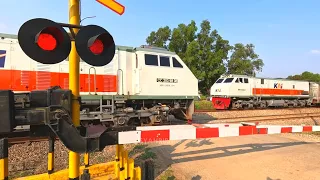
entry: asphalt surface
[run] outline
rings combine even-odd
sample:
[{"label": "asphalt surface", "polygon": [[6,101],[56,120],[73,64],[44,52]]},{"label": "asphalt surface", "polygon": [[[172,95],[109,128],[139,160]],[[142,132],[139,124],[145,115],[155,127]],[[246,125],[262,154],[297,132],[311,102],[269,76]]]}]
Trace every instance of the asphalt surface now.
[{"label": "asphalt surface", "polygon": [[260,135],[236,137],[230,137],[201,140],[172,141],[160,142],[156,144],[152,144],[160,162],[162,167],[162,172],[170,166],[174,173],[175,179],[182,180],[275,180],[315,180],[320,179],[320,138],[314,137],[291,134],[281,134],[279,135]]}]

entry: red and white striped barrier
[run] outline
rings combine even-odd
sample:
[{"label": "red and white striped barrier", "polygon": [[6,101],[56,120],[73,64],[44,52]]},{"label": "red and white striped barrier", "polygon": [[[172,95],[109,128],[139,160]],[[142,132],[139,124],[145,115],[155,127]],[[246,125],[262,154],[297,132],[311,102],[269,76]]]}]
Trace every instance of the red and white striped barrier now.
[{"label": "red and white striped barrier", "polygon": [[320,126],[292,126],[270,125],[263,125],[223,124],[194,124],[192,125],[181,125],[159,126],[151,126],[137,127],[135,131],[127,131],[118,133],[118,144],[122,144],[141,143],[146,142],[165,141],[174,140],[197,139],[209,138],[224,137],[229,137],[249,135],[266,134],[295,133],[293,132],[309,132],[320,131]]}]

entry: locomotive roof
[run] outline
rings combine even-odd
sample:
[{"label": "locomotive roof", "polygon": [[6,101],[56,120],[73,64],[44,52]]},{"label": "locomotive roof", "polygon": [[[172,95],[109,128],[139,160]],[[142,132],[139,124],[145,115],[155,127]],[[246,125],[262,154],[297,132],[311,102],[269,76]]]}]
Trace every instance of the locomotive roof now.
[{"label": "locomotive roof", "polygon": [[294,80],[283,78],[277,78],[261,77],[255,77],[246,75],[232,74],[226,74],[224,75],[223,75],[219,78],[227,78],[231,77],[229,78],[236,77],[250,78],[263,79],[276,80],[291,81],[296,81],[305,82],[309,82],[311,81],[303,80]]},{"label": "locomotive roof", "polygon": [[[120,45],[116,45],[116,50],[131,52],[140,51],[146,51],[151,52],[164,53],[169,54],[176,55],[176,53],[165,49],[157,48],[152,48],[136,47],[124,46]],[[18,39],[18,36],[16,34],[12,34],[0,33],[1,40],[2,39],[7,38],[14,39]]]}]

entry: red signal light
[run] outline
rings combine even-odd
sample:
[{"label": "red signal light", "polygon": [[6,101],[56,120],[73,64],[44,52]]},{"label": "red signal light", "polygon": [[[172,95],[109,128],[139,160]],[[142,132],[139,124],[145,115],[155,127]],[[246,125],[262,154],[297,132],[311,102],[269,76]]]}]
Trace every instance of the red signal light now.
[{"label": "red signal light", "polygon": [[102,53],[104,49],[104,45],[102,41],[100,39],[96,39],[89,48],[90,50],[93,54],[98,55]]},{"label": "red signal light", "polygon": [[47,51],[51,51],[55,49],[57,45],[57,41],[54,37],[53,35],[45,33],[43,33],[39,35],[37,43],[40,48]]},{"label": "red signal light", "polygon": [[115,54],[115,45],[114,40],[110,33],[108,31],[101,27],[96,25],[89,25],[81,28],[77,34],[75,38],[75,43],[77,52],[82,60],[86,62],[88,64],[92,66],[104,66],[110,63],[112,60]]},{"label": "red signal light", "polygon": [[35,18],[37,19],[32,19],[24,23],[20,28],[18,34],[18,38],[19,44],[24,53],[32,59],[40,63],[45,64],[54,64],[59,63],[68,58],[71,48],[71,40],[69,34],[64,30],[62,25],[53,21],[47,19],[39,18]]}]

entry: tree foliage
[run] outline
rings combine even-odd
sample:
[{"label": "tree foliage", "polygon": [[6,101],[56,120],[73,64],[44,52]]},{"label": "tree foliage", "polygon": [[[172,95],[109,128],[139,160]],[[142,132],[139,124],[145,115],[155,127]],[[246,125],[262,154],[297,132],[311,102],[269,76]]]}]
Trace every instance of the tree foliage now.
[{"label": "tree foliage", "polygon": [[[256,72],[261,71],[264,64],[262,59],[255,53],[253,44],[243,45],[245,44],[238,43],[233,46],[229,44],[229,41],[223,38],[216,29],[212,29],[209,20],[203,20],[200,25],[200,28],[197,27],[196,23],[193,19],[189,24],[180,24],[171,30],[168,26],[161,27],[156,31],[152,31],[146,39],[148,45],[167,48],[171,51],[175,51],[179,56],[190,69],[198,79],[200,81],[199,88],[202,94],[208,94],[211,86],[223,73],[230,73],[246,75],[255,75]],[[229,56],[230,52],[232,56]]]},{"label": "tree foliage", "polygon": [[287,77],[287,79],[296,80],[303,80],[315,82],[320,82],[320,74],[316,73],[313,73],[311,72],[306,71],[301,74],[299,75],[292,75]]}]

